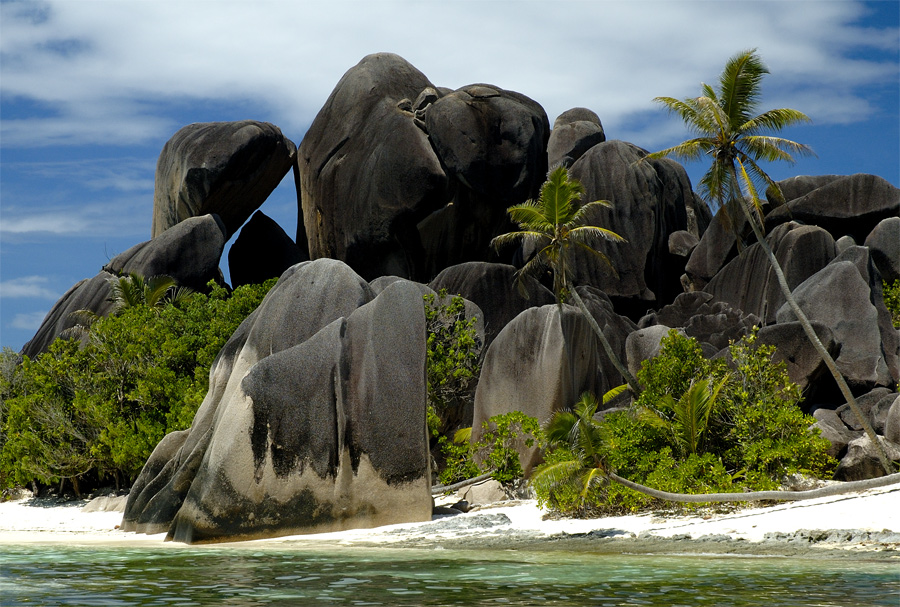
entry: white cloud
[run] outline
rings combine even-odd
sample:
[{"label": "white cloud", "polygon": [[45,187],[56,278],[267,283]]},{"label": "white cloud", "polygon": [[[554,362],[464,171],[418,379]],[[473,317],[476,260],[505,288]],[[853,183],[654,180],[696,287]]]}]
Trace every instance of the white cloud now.
[{"label": "white cloud", "polygon": [[0,281],[0,298],[37,298],[55,300],[59,299],[60,294],[46,286],[50,282],[46,277],[40,276],[25,276],[4,281]]},{"label": "white cloud", "polygon": [[[262,117],[279,125],[291,138],[299,138],[343,73],[369,52],[398,52],[438,85],[454,88],[473,82],[488,82],[529,95],[544,106],[551,121],[570,106],[590,106],[605,123],[626,125],[653,108],[650,100],[656,95],[686,96],[695,94],[699,81],[715,79],[726,57],[743,48],[757,47],[774,72],[765,90],[793,108],[816,92],[824,123],[844,123],[865,118],[872,109],[856,87],[897,76],[897,28],[866,29],[853,25],[865,11],[860,3],[828,1],[745,2],[534,1],[530,2],[304,2],[271,1],[216,3],[198,1],[90,2],[58,0],[44,3],[2,3],[3,98],[33,100],[43,111],[2,122],[4,146],[86,143],[132,143],[170,134],[178,127],[152,103],[214,99],[250,101]],[[860,60],[862,51],[881,51],[879,60]]]},{"label": "white cloud", "polygon": [[48,311],[38,311],[36,312],[24,313],[16,314],[10,323],[10,328],[33,331],[37,331],[40,327]]}]

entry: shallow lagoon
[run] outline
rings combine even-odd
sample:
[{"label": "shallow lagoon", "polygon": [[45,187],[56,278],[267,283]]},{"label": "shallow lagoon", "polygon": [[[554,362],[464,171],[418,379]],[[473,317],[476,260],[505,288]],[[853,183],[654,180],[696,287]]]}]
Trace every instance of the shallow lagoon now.
[{"label": "shallow lagoon", "polygon": [[897,606],[900,595],[900,565],[895,562],[769,558],[622,555],[581,552],[502,550],[469,551],[328,547],[312,549],[254,548],[226,546],[130,548],[37,546],[0,546],[0,595],[3,605],[73,605],[94,606],[169,605],[231,605],[235,606],[339,604],[354,605],[652,605],[669,606],[734,605],[812,605]]}]

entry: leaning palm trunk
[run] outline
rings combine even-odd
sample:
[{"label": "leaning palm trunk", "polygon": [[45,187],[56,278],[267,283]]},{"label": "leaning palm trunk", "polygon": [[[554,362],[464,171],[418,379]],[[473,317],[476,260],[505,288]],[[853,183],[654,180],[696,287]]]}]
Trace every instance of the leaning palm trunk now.
[{"label": "leaning palm trunk", "polygon": [[777,501],[796,501],[838,495],[891,485],[900,482],[900,472],[881,477],[832,485],[817,489],[805,491],[771,491],[703,494],[690,494],[672,493],[653,489],[626,479],[610,472],[609,478],[632,490],[661,500],[685,503],[703,503],[742,502],[768,500]]},{"label": "leaning palm trunk", "polygon": [[786,280],[782,269],[754,216],[743,201],[739,199],[738,203],[752,227],[757,240],[764,252],[776,276],[779,285],[791,309],[799,321],[808,338],[828,368],[838,385],[845,399],[870,440],[876,447],[880,462],[886,474],[891,475],[895,470],[874,430],[859,407],[846,381],[840,372],[833,358],[822,343],[812,326],[809,320],[796,301]]},{"label": "leaning palm trunk", "polygon": [[638,382],[612,349],[611,345],[594,317],[589,311],[574,286],[569,292],[573,297],[578,307],[581,311],[588,321],[592,329],[597,336],[607,356],[628,384],[635,398],[639,396],[641,392]]}]

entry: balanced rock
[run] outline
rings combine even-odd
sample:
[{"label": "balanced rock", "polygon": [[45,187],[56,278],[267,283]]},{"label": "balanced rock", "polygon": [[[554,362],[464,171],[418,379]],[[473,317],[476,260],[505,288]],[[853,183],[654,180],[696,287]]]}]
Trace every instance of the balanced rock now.
[{"label": "balanced rock", "polygon": [[418,222],[450,201],[449,181],[410,100],[416,100],[424,91],[438,92],[426,76],[399,56],[387,52],[367,56],[345,73],[313,121],[298,149],[298,156],[303,220],[298,227],[297,243],[307,238],[311,259],[327,257],[342,260],[368,281],[385,274],[422,280],[426,273],[422,266],[426,262],[417,226]]},{"label": "balanced rock", "polygon": [[562,113],[555,120],[547,145],[548,167],[555,167],[560,165],[568,168],[593,146],[607,140],[600,119],[596,113],[586,108],[573,108]]},{"label": "balanced rock", "polygon": [[835,239],[847,234],[852,235],[857,242],[862,242],[877,224],[884,219],[900,215],[900,190],[882,178],[874,175],[856,174],[833,180],[777,208],[766,216],[766,227],[767,231],[782,223],[792,220],[812,225],[817,225],[829,231]]},{"label": "balanced rock", "polygon": [[153,238],[185,219],[208,214],[217,214],[223,219],[228,239],[260,207],[289,171],[295,159],[296,146],[273,124],[251,120],[233,122],[196,123],[183,127],[164,146],[157,163],[152,232]]},{"label": "balanced rock", "polygon": [[261,283],[271,278],[277,278],[288,268],[303,261],[308,261],[308,254],[293,241],[276,222],[258,210],[243,227],[229,251],[228,260],[232,286],[236,288],[241,285]]},{"label": "balanced rock", "polygon": [[[599,345],[586,319],[578,309],[565,304],[530,308],[521,313],[501,330],[487,351],[475,395],[472,441],[477,441],[483,433],[482,424],[492,416],[517,411],[536,418],[543,424],[557,411],[572,406],[584,390],[602,395],[598,355]],[[525,475],[541,460],[537,449],[520,444],[518,448]]]}]

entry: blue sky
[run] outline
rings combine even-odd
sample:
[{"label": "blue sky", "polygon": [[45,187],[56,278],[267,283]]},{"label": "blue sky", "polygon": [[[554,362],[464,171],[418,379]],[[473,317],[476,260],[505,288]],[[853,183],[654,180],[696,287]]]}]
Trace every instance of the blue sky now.
[{"label": "blue sky", "polygon": [[[32,335],[54,301],[78,280],[95,275],[109,258],[150,237],[155,164],[163,144],[181,127],[189,123],[250,118],[272,122],[297,144],[341,75],[368,53],[386,51],[402,55],[438,85],[453,88],[481,81],[524,93],[543,105],[551,122],[564,110],[581,105],[599,113],[609,139],[623,139],[653,151],[687,138],[683,126],[652,103],[653,96],[689,97],[698,94],[700,82],[714,82],[729,55],[756,47],[772,72],[764,82],[762,108],[791,107],[806,112],[814,122],[783,134],[813,147],[819,157],[767,168],[778,179],[800,174],[874,173],[900,186],[900,2],[786,1],[501,1],[310,1],[116,0],[17,2],[0,1],[0,344],[18,350]],[[292,235],[296,229],[296,201],[290,174],[261,209]],[[696,165],[686,167],[695,184],[703,169]]]}]

